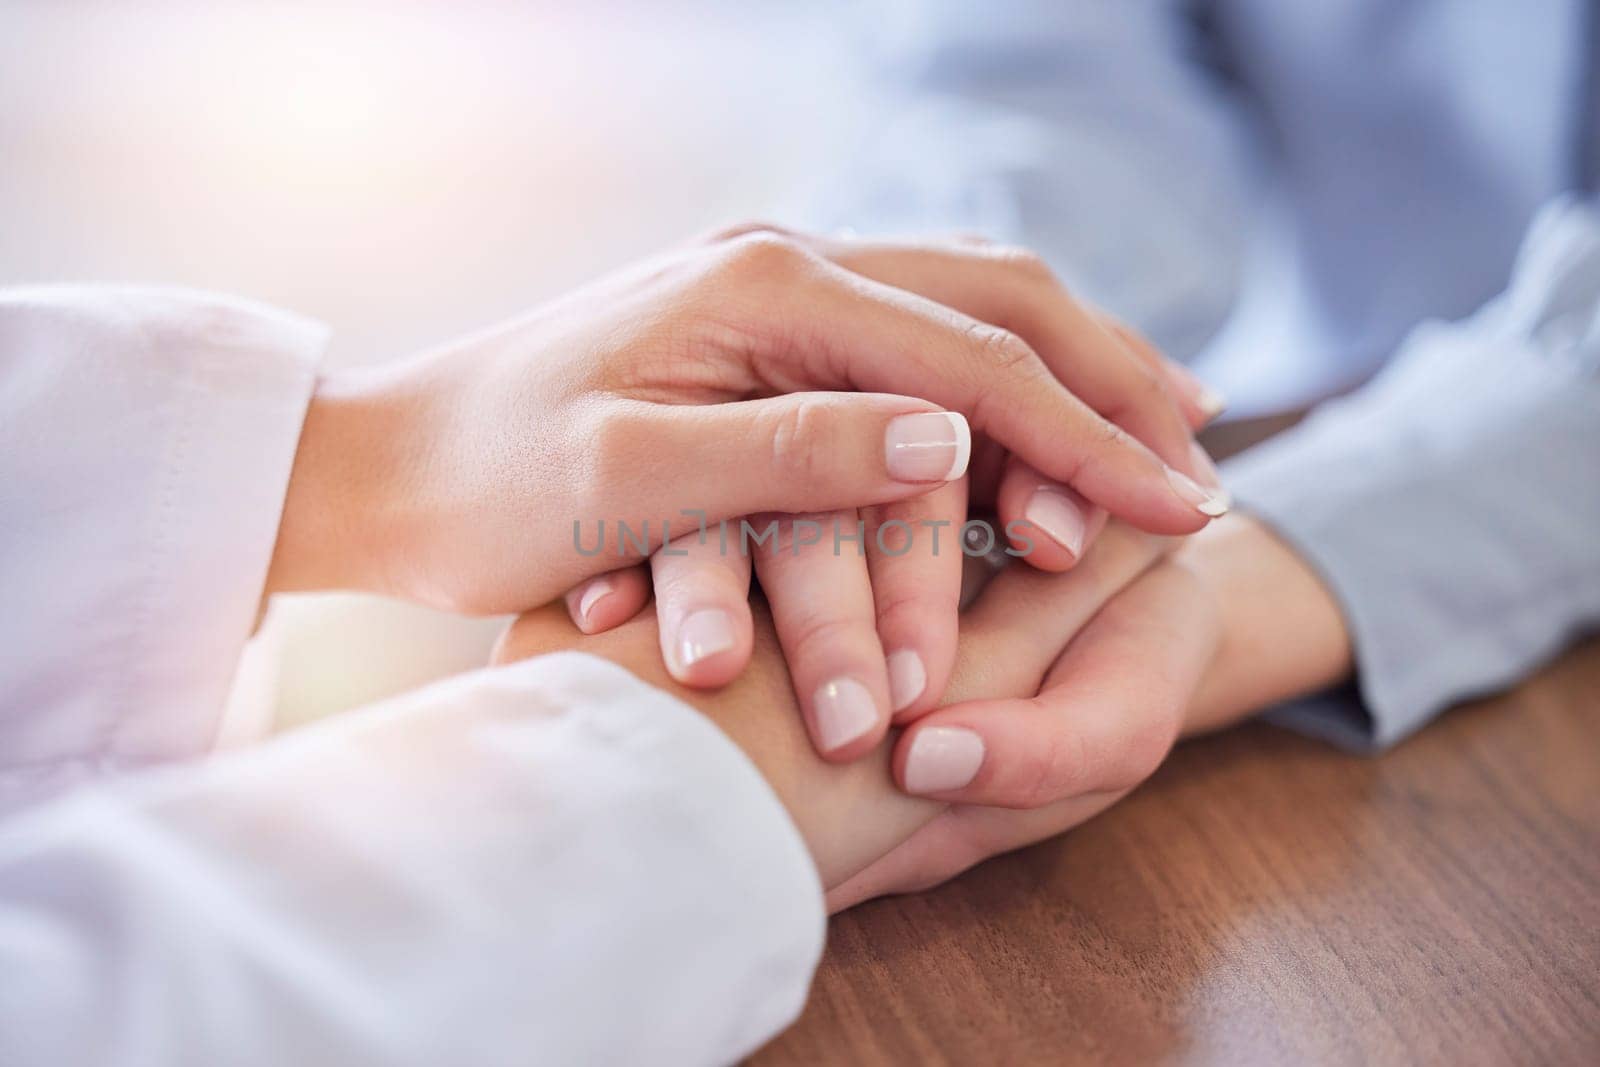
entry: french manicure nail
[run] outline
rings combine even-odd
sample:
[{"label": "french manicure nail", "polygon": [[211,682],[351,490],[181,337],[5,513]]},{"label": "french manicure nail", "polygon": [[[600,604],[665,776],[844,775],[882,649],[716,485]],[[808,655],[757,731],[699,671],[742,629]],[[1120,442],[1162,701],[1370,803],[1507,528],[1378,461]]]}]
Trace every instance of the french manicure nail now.
[{"label": "french manicure nail", "polygon": [[591,625],[591,614],[596,604],[614,591],[614,583],[610,577],[600,577],[591,581],[580,596],[577,607],[578,620],[583,626]]},{"label": "french manicure nail", "polygon": [[1215,489],[1222,489],[1222,482],[1220,474],[1211,458],[1204,448],[1197,442],[1191,442],[1190,448],[1192,461],[1203,482],[1208,486]]},{"label": "french manicure nail", "polygon": [[900,482],[931,483],[952,481],[965,473],[971,453],[971,431],[964,416],[955,412],[927,412],[899,416],[889,420],[885,443],[885,459],[890,476]]},{"label": "french manicure nail", "polygon": [[1220,489],[1213,490],[1204,488],[1187,476],[1173,468],[1167,468],[1167,477],[1175,492],[1190,506],[1209,517],[1217,517],[1226,513],[1231,505],[1228,494]]},{"label": "french manicure nail", "polygon": [[897,712],[911,705],[923,692],[926,686],[926,670],[920,655],[912,649],[900,649],[890,654],[887,659],[892,709]]},{"label": "french manicure nail", "polygon": [[685,617],[678,628],[677,647],[679,667],[685,669],[702,660],[735,647],[734,624],[727,612],[721,609],[706,609],[694,612]]},{"label": "french manicure nail", "polygon": [[881,717],[868,689],[857,680],[842,676],[818,686],[813,702],[818,741],[824,751],[832,751],[843,747],[876,728]]},{"label": "french manicure nail", "polygon": [[974,779],[983,762],[985,749],[982,738],[972,730],[960,727],[933,726],[924,728],[915,735],[907,755],[904,774],[906,792],[917,794],[935,794],[963,788]]},{"label": "french manicure nail", "polygon": [[1208,423],[1218,417],[1228,407],[1228,400],[1225,394],[1211,386],[1202,384],[1195,402]]},{"label": "french manicure nail", "polygon": [[1082,556],[1086,531],[1086,519],[1082,510],[1065,492],[1052,486],[1041,486],[1034,491],[1023,511],[1023,518],[1035,526],[1077,558]]}]

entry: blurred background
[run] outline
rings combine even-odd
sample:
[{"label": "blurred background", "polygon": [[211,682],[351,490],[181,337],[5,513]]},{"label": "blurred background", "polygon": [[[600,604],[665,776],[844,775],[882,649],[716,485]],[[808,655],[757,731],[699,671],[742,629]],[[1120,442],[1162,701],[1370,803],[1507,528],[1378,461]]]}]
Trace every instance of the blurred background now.
[{"label": "blurred background", "polygon": [[[874,119],[855,28],[835,0],[792,4],[760,0],[681,2],[358,4],[127,3],[8,0],[0,4],[0,283],[91,280],[190,285],[248,295],[322,319],[334,327],[332,363],[393,359],[503,318],[622,263],[718,224],[753,216],[792,218]],[[300,721],[484,661],[498,622],[463,622],[359,597],[285,598],[275,607],[241,682],[248,697],[277,700],[283,722]]]}]

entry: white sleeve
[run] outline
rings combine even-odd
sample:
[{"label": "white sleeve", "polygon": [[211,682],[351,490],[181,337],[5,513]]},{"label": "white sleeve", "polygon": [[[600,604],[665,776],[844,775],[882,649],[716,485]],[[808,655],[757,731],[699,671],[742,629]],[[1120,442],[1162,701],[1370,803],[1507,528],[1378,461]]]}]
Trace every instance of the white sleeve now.
[{"label": "white sleeve", "polygon": [[562,653],[457,678],[229,755],[80,790],[0,825],[0,1061],[9,1064],[678,1064],[727,1063],[753,1050],[798,1015],[823,941],[824,919],[819,881],[798,833],[752,763],[706,719],[617,666],[579,653]]},{"label": "white sleeve", "polygon": [[822,943],[823,913],[817,878],[795,828],[751,764],[707,721],[618,668],[573,654],[472,674],[235,755],[210,758],[226,693],[254,619],[324,335],[320,327],[267,308],[197,294],[147,290],[57,288],[0,292],[0,576],[9,604],[0,626],[0,808],[27,809],[0,822],[0,1063],[276,1063],[717,1062],[743,1055],[797,1014]]},{"label": "white sleeve", "polygon": [[327,335],[321,326],[260,305],[186,291],[103,287],[0,289],[0,583],[8,608],[0,617],[0,812],[101,774],[200,755],[212,749],[235,666],[254,624],[298,439]]}]

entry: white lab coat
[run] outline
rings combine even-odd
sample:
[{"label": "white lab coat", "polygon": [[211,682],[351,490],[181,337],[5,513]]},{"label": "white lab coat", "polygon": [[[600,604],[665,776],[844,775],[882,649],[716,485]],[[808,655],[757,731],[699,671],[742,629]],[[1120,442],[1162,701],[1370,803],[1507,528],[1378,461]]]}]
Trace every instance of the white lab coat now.
[{"label": "white lab coat", "polygon": [[730,1061],[755,1048],[798,1014],[821,947],[825,921],[816,872],[786,812],[746,757],[702,716],[612,664],[573,652],[471,674],[236,751],[215,754],[226,695],[256,614],[296,443],[325,337],[320,327],[264,307],[190,293],[132,289],[43,288],[0,293],[0,848],[0,1064],[709,1063]]}]

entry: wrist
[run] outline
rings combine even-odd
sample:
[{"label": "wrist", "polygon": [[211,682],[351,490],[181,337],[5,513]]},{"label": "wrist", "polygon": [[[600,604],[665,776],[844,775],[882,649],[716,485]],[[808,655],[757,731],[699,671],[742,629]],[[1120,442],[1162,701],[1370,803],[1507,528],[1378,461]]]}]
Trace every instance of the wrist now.
[{"label": "wrist", "polygon": [[319,379],[307,410],[295,456],[266,583],[266,594],[336,590],[377,591],[383,589],[381,546],[376,542],[385,527],[386,501],[394,496],[395,463],[389,455],[391,435],[401,432],[383,393],[360,374],[335,374]]},{"label": "wrist", "polygon": [[1353,667],[1350,637],[1338,602],[1310,564],[1263,523],[1246,514],[1234,513],[1192,538],[1179,552],[1179,559],[1200,577],[1210,594],[1220,622],[1221,637],[1217,651],[1193,701],[1184,733],[1200,733],[1230,725],[1277,703],[1327,688],[1348,677]]}]

